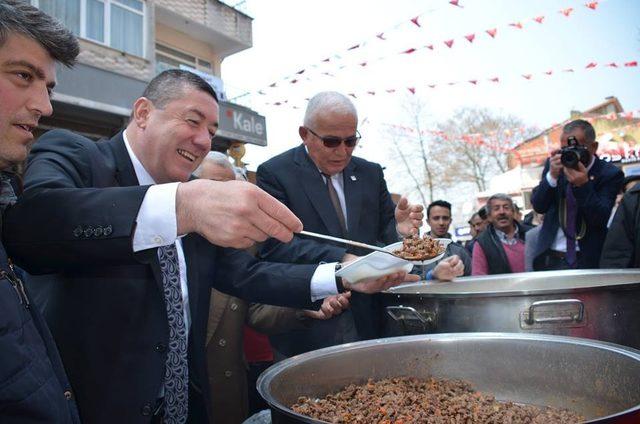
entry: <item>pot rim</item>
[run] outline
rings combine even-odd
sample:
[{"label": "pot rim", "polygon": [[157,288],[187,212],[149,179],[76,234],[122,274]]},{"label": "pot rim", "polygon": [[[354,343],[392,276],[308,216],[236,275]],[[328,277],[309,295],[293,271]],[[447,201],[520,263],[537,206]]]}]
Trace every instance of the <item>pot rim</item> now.
[{"label": "pot rim", "polygon": [[[524,340],[543,341],[602,349],[610,352],[628,357],[640,363],[640,350],[607,342],[573,337],[551,335],[490,332],[479,332],[477,333],[451,333],[429,334],[384,338],[350,343],[329,347],[297,355],[272,365],[259,376],[256,385],[259,393],[271,407],[286,415],[308,423],[324,422],[299,414],[279,402],[272,396],[268,386],[272,380],[284,370],[306,361],[325,356],[329,356],[338,352],[353,351],[375,345],[406,343],[427,340],[451,341],[462,340]],[[640,411],[640,404],[631,408],[609,415],[584,422],[584,424],[600,422],[631,413]]]},{"label": "pot rim", "polygon": [[[610,269],[604,270],[583,270],[543,271],[521,273],[463,277],[448,282],[421,282],[399,285],[381,293],[388,296],[418,296],[426,298],[489,297],[558,294],[600,291],[609,290],[630,290],[640,287],[640,270],[629,269],[619,270]],[[614,275],[624,277],[637,277],[636,281],[626,281],[607,284],[589,284],[580,286],[532,288],[515,289],[511,287],[500,290],[488,290],[482,288],[482,284],[487,284],[497,279],[512,280],[516,281],[524,287],[532,280],[540,281],[553,277],[575,277],[597,275],[607,276]],[[419,291],[415,288],[425,288],[425,291]]]}]

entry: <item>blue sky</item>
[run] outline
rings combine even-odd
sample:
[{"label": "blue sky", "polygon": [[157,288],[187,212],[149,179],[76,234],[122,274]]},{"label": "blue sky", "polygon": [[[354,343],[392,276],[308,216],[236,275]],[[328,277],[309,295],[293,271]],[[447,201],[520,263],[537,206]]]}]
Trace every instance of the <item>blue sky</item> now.
[{"label": "blue sky", "polygon": [[[459,107],[482,106],[500,113],[516,115],[530,125],[543,128],[567,118],[571,109],[583,110],[604,101],[606,96],[616,95],[626,110],[640,110],[640,68],[604,68],[605,63],[640,60],[640,2],[629,0],[602,0],[595,11],[585,7],[585,1],[557,0],[460,0],[461,8],[450,5],[447,0],[339,1],[247,0],[243,6],[253,18],[253,48],[227,58],[222,64],[222,75],[230,95],[246,92],[255,93],[242,97],[241,101],[266,116],[269,146],[265,148],[250,146],[246,158],[251,170],[270,157],[298,144],[297,129],[302,120],[305,99],[322,90],[363,93],[374,89],[376,96],[360,95],[354,101],[360,113],[363,140],[358,155],[381,163],[391,171],[398,166],[389,154],[389,145],[380,129],[387,123],[403,125],[407,122],[404,110],[408,97],[419,97],[426,107],[425,127],[447,118]],[[342,55],[341,64],[351,65],[381,57],[385,58],[362,68],[356,65],[340,69],[333,62],[315,69],[310,65],[320,65],[322,59],[335,54]],[[387,178],[392,191],[403,192],[405,182],[394,178],[392,171]],[[308,69],[297,85],[281,81],[301,69]],[[434,43],[435,51],[423,49],[409,55],[400,55],[396,52]],[[466,81],[470,79],[483,80],[477,86],[467,83],[447,86],[448,81]],[[346,48],[362,41],[368,42],[363,48],[345,54]],[[301,108],[265,104],[284,99]],[[498,27],[496,39],[489,38],[483,30]],[[557,11],[573,6],[574,12],[567,18]],[[400,87],[400,93],[382,94],[382,89]],[[525,25],[522,30],[506,26],[519,20]],[[599,63],[595,69],[585,71],[584,66],[591,61]],[[495,75],[501,78],[500,84],[486,82],[487,78]],[[471,45],[462,36],[476,33],[476,38]],[[375,34],[384,31],[387,41],[376,40]],[[454,38],[454,46],[449,50],[442,42]],[[420,29],[408,20],[419,15]],[[417,87],[413,96],[401,87]],[[321,70],[329,70],[335,77],[321,76]],[[531,18],[545,15],[542,25]],[[548,78],[542,72],[553,69],[554,75]],[[562,73],[564,68],[574,68],[576,73]],[[526,73],[534,74],[530,81],[521,77]],[[277,88],[267,88],[274,80],[279,82]],[[254,94],[261,88],[268,96]],[[439,84],[435,90],[426,85],[432,83]]]}]

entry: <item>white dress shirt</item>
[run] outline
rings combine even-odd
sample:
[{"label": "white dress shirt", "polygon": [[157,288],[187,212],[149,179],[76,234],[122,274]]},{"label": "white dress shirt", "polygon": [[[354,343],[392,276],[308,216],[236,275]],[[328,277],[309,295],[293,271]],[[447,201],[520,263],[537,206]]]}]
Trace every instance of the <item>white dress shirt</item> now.
[{"label": "white dress shirt", "polygon": [[[555,239],[551,246],[551,249],[556,251],[563,252],[567,252],[567,241],[566,236],[561,226],[559,226]],[[557,179],[552,177],[549,170],[546,175],[546,179],[548,183],[551,187],[557,187],[558,182]],[[595,162],[596,157],[592,155],[592,160],[587,168],[587,172],[590,170]],[[576,239],[576,251],[580,251],[579,244]]]}]

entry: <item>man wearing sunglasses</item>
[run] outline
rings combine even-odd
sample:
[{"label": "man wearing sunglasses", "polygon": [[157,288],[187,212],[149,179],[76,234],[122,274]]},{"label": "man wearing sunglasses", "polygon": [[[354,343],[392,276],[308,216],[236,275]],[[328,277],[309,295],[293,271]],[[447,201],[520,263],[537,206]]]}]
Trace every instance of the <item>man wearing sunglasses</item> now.
[{"label": "man wearing sunglasses", "polygon": [[[381,165],[351,156],[361,137],[357,129],[358,119],[356,108],[346,96],[335,92],[320,92],[309,101],[302,125],[298,131],[302,144],[271,159],[257,169],[257,184],[289,207],[302,222],[306,230],[373,244],[385,245],[398,241],[399,237],[417,233],[423,219],[423,206],[409,204],[404,196],[395,207],[388,192]],[[323,321],[313,321],[308,328],[272,337],[274,347],[281,355],[288,356],[319,348],[353,341],[378,337],[381,333],[381,315],[377,297],[352,293],[351,308],[339,316]],[[341,261],[371,252],[294,236],[292,243],[284,244],[272,239],[266,241],[260,252],[262,258],[277,262],[310,263]],[[461,268],[456,257],[434,270],[437,278],[452,279]]]}]

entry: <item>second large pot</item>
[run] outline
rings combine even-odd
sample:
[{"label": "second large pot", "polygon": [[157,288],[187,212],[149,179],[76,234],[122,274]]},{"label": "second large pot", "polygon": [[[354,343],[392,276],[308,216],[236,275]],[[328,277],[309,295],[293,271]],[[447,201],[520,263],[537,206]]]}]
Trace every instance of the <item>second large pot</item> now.
[{"label": "second large pot", "polygon": [[562,335],[602,340],[640,349],[640,270],[572,270],[498,275],[492,276],[462,278],[450,283],[421,283],[399,286],[382,295],[386,311],[386,335],[400,335],[460,332],[506,332]]}]

